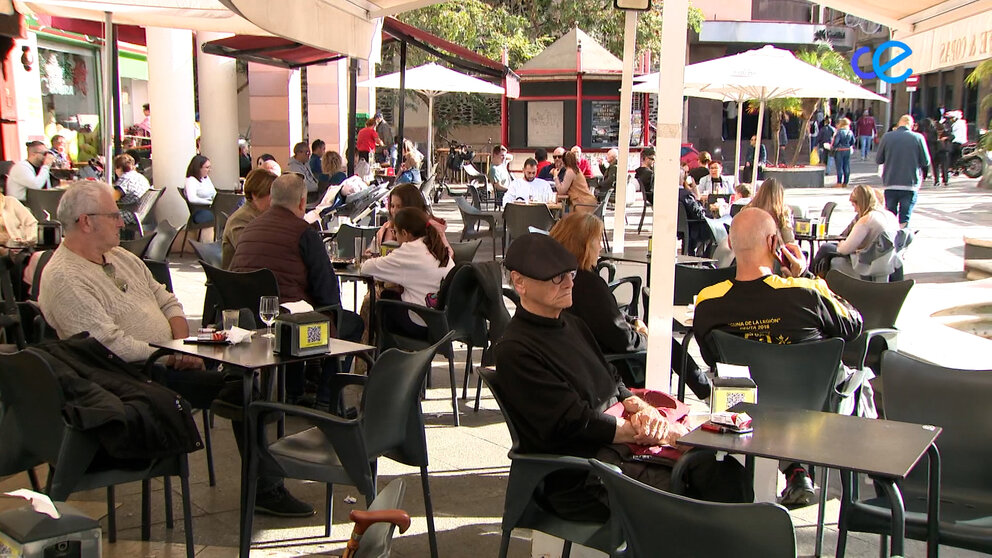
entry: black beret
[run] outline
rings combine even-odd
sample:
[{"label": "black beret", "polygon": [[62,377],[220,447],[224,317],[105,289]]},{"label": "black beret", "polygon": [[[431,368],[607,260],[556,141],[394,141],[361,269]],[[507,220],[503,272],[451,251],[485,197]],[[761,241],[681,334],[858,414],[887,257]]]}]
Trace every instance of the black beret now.
[{"label": "black beret", "polygon": [[503,264],[508,270],[515,271],[527,277],[541,281],[549,280],[565,272],[577,270],[578,264],[576,257],[567,250],[558,242],[546,234],[536,233],[528,233],[515,239],[509,246]]}]

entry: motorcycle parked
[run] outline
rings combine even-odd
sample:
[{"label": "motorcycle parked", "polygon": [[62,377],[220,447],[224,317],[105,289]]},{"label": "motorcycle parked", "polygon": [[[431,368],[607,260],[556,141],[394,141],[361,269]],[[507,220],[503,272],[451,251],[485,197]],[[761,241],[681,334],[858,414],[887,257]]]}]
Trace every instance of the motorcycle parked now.
[{"label": "motorcycle parked", "polygon": [[955,175],[963,173],[969,178],[978,178],[983,175],[985,164],[984,157],[984,153],[980,150],[975,142],[969,142],[962,147],[962,154],[960,158],[952,163],[949,170]]}]

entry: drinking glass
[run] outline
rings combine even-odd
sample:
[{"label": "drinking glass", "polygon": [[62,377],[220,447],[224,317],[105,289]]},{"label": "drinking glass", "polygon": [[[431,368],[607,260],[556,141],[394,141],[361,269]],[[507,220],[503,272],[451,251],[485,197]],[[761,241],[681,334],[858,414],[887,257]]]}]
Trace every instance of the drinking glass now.
[{"label": "drinking glass", "polygon": [[260,298],[259,315],[261,319],[266,326],[266,333],[261,336],[269,339],[275,337],[271,330],[271,327],[279,313],[279,298],[276,296],[264,296]]}]

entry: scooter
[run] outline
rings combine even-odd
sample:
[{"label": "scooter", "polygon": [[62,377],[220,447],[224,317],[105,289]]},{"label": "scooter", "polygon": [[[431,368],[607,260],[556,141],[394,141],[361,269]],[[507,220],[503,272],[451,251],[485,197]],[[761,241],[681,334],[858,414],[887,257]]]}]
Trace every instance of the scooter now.
[{"label": "scooter", "polygon": [[952,163],[949,170],[956,175],[963,173],[969,178],[979,178],[983,174],[985,166],[984,156],[984,152],[978,148],[977,143],[973,142],[969,142],[962,147],[962,155],[958,160]]}]

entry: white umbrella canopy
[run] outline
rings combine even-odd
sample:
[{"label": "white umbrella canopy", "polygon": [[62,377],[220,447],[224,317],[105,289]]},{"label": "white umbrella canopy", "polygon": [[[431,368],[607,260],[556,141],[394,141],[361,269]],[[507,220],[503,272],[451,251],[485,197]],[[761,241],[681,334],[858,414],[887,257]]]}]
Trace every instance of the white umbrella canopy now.
[{"label": "white umbrella canopy", "polygon": [[[741,103],[747,99],[759,100],[759,110],[757,136],[761,136],[765,103],[772,99],[788,97],[809,98],[854,98],[888,102],[888,99],[796,58],[792,52],[768,45],[764,47],[725,57],[697,63],[685,67],[685,85],[683,91],[686,96],[701,97]],[[641,75],[643,82],[634,87],[635,92],[657,92],[658,74]],[[760,150],[755,150],[752,181],[756,180],[758,157]],[[738,119],[738,150],[740,146],[740,119]]]},{"label": "white umbrella canopy", "polygon": [[[505,94],[505,89],[492,83],[470,76],[434,63],[429,63],[405,71],[405,88],[418,91],[426,96],[428,101],[427,170],[432,172],[433,114],[433,102],[436,97],[451,92],[495,94],[500,95]],[[357,83],[361,87],[375,87],[400,89],[400,73],[396,72]]]}]

